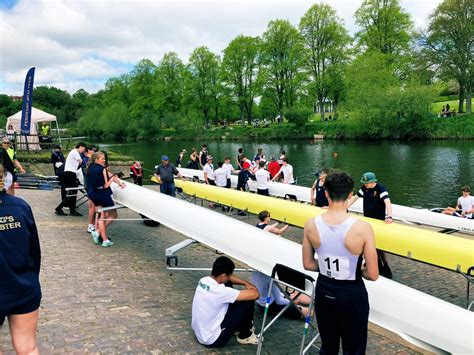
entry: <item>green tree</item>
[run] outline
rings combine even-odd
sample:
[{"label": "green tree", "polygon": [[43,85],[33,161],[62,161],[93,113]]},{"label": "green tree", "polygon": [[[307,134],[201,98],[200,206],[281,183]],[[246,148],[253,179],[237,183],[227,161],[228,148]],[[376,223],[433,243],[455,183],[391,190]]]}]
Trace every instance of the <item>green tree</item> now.
[{"label": "green tree", "polygon": [[195,105],[202,113],[204,118],[205,126],[208,127],[210,122],[210,112],[213,107],[215,107],[216,99],[216,84],[218,83],[219,67],[219,63],[218,56],[210,51],[207,47],[203,46],[195,49],[192,53],[189,60],[189,88],[194,100]]},{"label": "green tree", "polygon": [[106,104],[110,105],[114,103],[124,103],[128,108],[131,104],[130,97],[130,79],[131,79],[129,74],[124,74],[119,77],[111,78],[106,81],[105,88],[103,95],[103,100]]},{"label": "green tree", "polygon": [[272,94],[273,100],[279,115],[283,118],[283,107],[291,108],[296,101],[297,97],[297,92],[300,87],[302,80],[302,75],[300,71],[302,63],[302,56],[303,46],[302,39],[297,29],[286,20],[275,20],[270,22],[262,38],[262,62],[264,65],[264,71],[266,86]]},{"label": "green tree", "polygon": [[312,92],[309,96],[317,99],[320,104],[321,119],[324,119],[324,102],[331,91],[337,103],[338,102],[342,86],[342,67],[347,57],[347,49],[350,39],[346,29],[342,24],[342,20],[336,15],[336,11],[330,6],[326,4],[315,4],[308,10],[302,18],[299,26],[300,32],[304,40],[305,51],[304,52],[304,62],[312,83],[309,87]]},{"label": "green tree", "polygon": [[240,35],[232,40],[224,50],[224,54],[222,63],[223,71],[223,78],[225,82],[230,89],[231,94],[235,99],[238,105],[240,112],[240,117],[243,125],[245,116],[249,124],[251,124],[252,118],[252,112],[256,95],[258,91],[258,82],[260,63],[259,38]]},{"label": "green tree", "polygon": [[427,30],[421,34],[421,43],[430,61],[434,66],[438,66],[441,71],[441,77],[448,79],[456,79],[459,84],[459,112],[463,112],[464,98],[466,101],[466,112],[472,113],[472,93],[474,82],[474,1],[470,0],[444,0],[436,9],[430,17]]},{"label": "green tree", "polygon": [[33,89],[33,106],[46,111],[56,116],[60,123],[66,123],[75,121],[74,113],[71,109],[71,95],[66,91],[55,87],[39,86]]},{"label": "green tree", "polygon": [[408,50],[410,40],[412,36],[412,22],[408,13],[401,8],[398,0],[364,0],[360,8],[356,11],[355,16],[356,23],[361,29],[355,34],[359,44],[365,47],[369,50],[374,50],[385,54],[394,55],[398,55]]},{"label": "green tree", "polygon": [[162,125],[167,126],[172,125],[181,110],[184,86],[184,73],[186,67],[176,53],[170,52],[165,54],[158,66],[155,73],[155,84],[153,88],[153,97],[155,106],[162,116]]}]

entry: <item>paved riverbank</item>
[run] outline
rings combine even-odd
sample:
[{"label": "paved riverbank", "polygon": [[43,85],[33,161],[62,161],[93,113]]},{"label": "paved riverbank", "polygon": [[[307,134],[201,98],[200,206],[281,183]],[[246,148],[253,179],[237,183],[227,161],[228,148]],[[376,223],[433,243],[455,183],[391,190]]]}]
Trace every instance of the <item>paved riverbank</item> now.
[{"label": "paved riverbank", "polygon": [[[217,351],[211,351],[198,344],[190,327],[192,298],[196,284],[204,272],[189,272],[177,271],[172,274],[165,267],[164,249],[186,238],[178,233],[165,227],[149,228],[139,221],[116,221],[110,228],[110,235],[117,245],[107,249],[94,245],[86,231],[86,217],[60,217],[53,214],[53,209],[58,201],[59,191],[19,190],[18,195],[26,199],[33,208],[39,231],[43,253],[41,278],[43,291],[43,300],[40,313],[38,340],[42,353],[83,352],[113,353],[117,352],[188,353],[255,353],[256,347],[239,345],[233,339],[227,348]],[[457,304],[463,304],[465,283],[459,275],[391,256],[395,279]],[[265,350],[273,354],[296,353],[303,325],[300,321],[280,320],[266,337]],[[423,352],[394,334],[370,324],[368,354],[411,354]],[[196,245],[179,252],[179,266],[210,267],[216,256],[216,252],[201,245]],[[8,355],[12,350],[8,337],[8,326],[1,330],[0,346]],[[291,227],[287,238],[301,241],[301,230]],[[122,208],[119,213],[121,218],[137,218],[136,213]],[[257,309],[256,326],[261,325],[261,314]],[[254,224],[255,219],[243,220]],[[86,213],[85,208],[81,207],[80,211]]]}]

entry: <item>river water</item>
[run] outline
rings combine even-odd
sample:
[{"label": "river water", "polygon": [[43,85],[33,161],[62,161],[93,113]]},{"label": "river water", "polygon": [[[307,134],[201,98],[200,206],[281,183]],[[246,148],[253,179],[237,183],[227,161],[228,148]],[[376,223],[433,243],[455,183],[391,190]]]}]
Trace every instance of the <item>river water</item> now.
[{"label": "river water", "polygon": [[[442,207],[455,204],[457,199],[461,195],[460,186],[468,184],[474,189],[474,141],[427,141],[407,142],[385,141],[374,142],[358,141],[308,141],[302,140],[264,143],[250,142],[251,143],[217,141],[207,142],[208,150],[214,157],[214,166],[226,155],[231,156],[234,166],[238,148],[242,147],[246,155],[251,159],[256,154],[257,148],[262,147],[267,158],[271,155],[279,155],[280,150],[285,150],[290,163],[294,169],[294,174],[299,185],[310,186],[314,180],[314,172],[324,167],[340,169],[350,173],[356,182],[356,189],[360,186],[359,179],[364,172],[371,171],[375,173],[379,181],[388,189],[393,203],[422,208]],[[144,168],[151,170],[160,162],[161,156],[165,154],[170,157],[170,161],[174,163],[180,150],[184,148],[190,153],[192,147],[199,149],[204,142],[188,141],[158,141],[160,142],[112,143],[100,143],[101,149],[109,150],[128,155],[144,164]],[[152,174],[147,169],[145,175]],[[190,160],[188,155],[185,160]]]}]

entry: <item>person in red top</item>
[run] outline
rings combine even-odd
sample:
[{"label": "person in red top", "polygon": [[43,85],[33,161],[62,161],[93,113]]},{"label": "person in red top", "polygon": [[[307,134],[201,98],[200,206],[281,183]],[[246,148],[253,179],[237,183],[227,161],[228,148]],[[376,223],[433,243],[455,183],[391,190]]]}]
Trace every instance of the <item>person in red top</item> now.
[{"label": "person in red top", "polygon": [[130,166],[130,171],[129,173],[133,180],[135,185],[136,184],[142,187],[143,171],[141,165],[139,161],[135,161],[133,165]]},{"label": "person in red top", "polygon": [[269,163],[267,168],[269,173],[270,173],[271,178],[272,178],[277,174],[280,169],[280,166],[275,157],[276,156],[271,156],[270,159],[270,163]]}]

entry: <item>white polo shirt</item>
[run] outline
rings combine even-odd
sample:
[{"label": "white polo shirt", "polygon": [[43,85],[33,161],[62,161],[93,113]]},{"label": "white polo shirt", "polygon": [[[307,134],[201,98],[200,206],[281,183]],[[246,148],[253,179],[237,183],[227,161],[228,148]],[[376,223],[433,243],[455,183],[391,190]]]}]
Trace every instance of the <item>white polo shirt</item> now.
[{"label": "white polo shirt", "polygon": [[222,187],[226,187],[227,183],[227,179],[230,178],[230,171],[225,169],[222,167],[223,168],[219,168],[214,171],[215,177],[215,182],[217,186]]},{"label": "white polo shirt", "polygon": [[270,175],[268,171],[264,169],[259,169],[255,174],[256,179],[257,183],[257,189],[264,190],[269,188],[269,185]]},{"label": "white polo shirt", "polygon": [[211,276],[206,276],[199,281],[193,300],[192,309],[192,327],[199,342],[205,345],[211,345],[216,341],[221,333],[220,326],[228,309],[229,303],[234,303],[239,295],[239,290],[227,287],[223,284],[218,284]]},{"label": "white polo shirt", "polygon": [[76,173],[79,167],[80,163],[82,159],[79,152],[76,149],[72,149],[67,156],[65,163],[64,171],[67,172],[72,172]]}]

